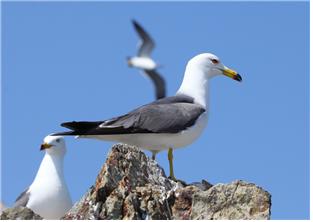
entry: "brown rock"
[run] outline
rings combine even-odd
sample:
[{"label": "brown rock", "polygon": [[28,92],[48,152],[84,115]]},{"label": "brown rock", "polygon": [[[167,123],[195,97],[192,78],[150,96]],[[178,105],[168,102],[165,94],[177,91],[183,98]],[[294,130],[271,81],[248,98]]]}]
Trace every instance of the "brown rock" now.
[{"label": "brown rock", "polygon": [[25,207],[16,207],[14,208],[9,208],[5,210],[1,213],[1,220],[42,220],[42,217],[41,217],[35,213],[30,209]]},{"label": "brown rock", "polygon": [[205,181],[185,185],[173,181],[167,178],[163,170],[155,161],[150,159],[141,151],[135,147],[122,144],[118,144],[113,146],[111,151],[108,155],[106,162],[103,166],[98,175],[95,183],[64,217],[64,219],[163,219],[270,219],[271,198],[269,193],[253,184],[240,181],[236,181],[229,184],[218,184],[214,186]]}]

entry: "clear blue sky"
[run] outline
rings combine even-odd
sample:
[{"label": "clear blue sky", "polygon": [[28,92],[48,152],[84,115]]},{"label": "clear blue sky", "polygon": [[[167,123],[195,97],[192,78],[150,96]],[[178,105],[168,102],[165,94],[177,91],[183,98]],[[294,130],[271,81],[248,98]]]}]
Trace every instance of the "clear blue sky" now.
[{"label": "clear blue sky", "polygon": [[[136,18],[154,38],[157,44],[153,57],[164,66],[160,71],[167,81],[169,95],[174,95],[181,82],[187,60],[199,53],[212,52],[219,56],[224,64],[238,71],[243,76],[243,82],[239,83],[223,77],[212,79],[210,86],[210,116],[208,126],[200,138],[191,146],[174,152],[176,177],[189,182],[205,179],[212,183],[226,183],[239,179],[255,183],[272,193],[272,219],[309,219],[309,2],[296,3],[214,2],[192,3],[108,3],[102,2],[86,3],[2,3],[2,116],[1,199],[10,206],[15,199],[32,181],[43,156],[38,147],[47,134],[64,130],[58,125],[64,121],[81,120],[103,120],[126,112],[155,99],[152,84],[135,70],[127,67],[126,56],[135,55],[138,38],[129,20]],[[66,138],[68,152],[65,161],[65,173],[73,201],[77,201],[93,183],[113,143],[90,140],[78,140]],[[156,158],[168,173],[167,153],[163,152]]]}]

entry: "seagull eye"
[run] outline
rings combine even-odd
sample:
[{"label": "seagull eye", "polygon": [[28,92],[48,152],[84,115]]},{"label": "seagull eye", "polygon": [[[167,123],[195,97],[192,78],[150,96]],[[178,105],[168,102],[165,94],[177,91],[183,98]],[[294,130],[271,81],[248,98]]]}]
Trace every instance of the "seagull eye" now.
[{"label": "seagull eye", "polygon": [[60,140],[61,139],[56,139],[56,143],[57,141],[59,144]]},{"label": "seagull eye", "polygon": [[211,59],[211,62],[214,64],[218,64],[220,62],[216,59]]}]

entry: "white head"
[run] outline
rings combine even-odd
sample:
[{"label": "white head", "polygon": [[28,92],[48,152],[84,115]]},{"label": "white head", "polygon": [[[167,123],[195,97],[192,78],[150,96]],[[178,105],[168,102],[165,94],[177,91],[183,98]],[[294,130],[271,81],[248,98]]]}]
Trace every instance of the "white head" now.
[{"label": "white head", "polygon": [[236,72],[228,68],[220,61],[218,57],[210,53],[204,53],[196,56],[191,59],[187,64],[185,73],[183,81],[177,93],[178,94],[182,94],[190,96],[194,98],[195,102],[205,107],[207,106],[208,89],[207,84],[209,79],[215,76],[220,75],[225,75],[235,80],[240,81],[242,80],[240,75]]},{"label": "white head", "polygon": [[55,155],[64,156],[66,152],[66,147],[64,138],[61,136],[49,136],[51,135],[44,137],[44,142],[45,143],[41,144],[40,150],[42,151],[43,150],[50,155]]},{"label": "white head", "polygon": [[216,55],[209,53],[202,53],[192,58],[188,63],[187,67],[191,67],[193,68],[197,67],[197,69],[201,70],[205,73],[206,73],[207,78],[210,78],[219,75],[225,75],[233,79],[238,81],[242,81],[242,79],[240,75],[236,72],[235,71],[228,68],[224,65]]}]

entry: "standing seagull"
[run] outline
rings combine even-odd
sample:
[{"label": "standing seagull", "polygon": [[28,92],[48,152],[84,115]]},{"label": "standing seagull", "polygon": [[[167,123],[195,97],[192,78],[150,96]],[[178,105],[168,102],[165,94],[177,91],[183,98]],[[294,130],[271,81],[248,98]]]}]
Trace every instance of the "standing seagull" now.
[{"label": "standing seagull", "polygon": [[135,29],[141,39],[137,56],[133,57],[127,58],[128,65],[131,67],[135,67],[140,69],[143,70],[144,74],[150,78],[154,84],[155,86],[155,94],[157,99],[165,98],[166,94],[166,89],[165,82],[162,76],[156,70],[158,66],[155,61],[151,58],[151,53],[155,46],[155,44],[153,40],[150,36],[139,24],[139,23],[134,20],[132,22]]},{"label": "standing seagull", "polygon": [[175,180],[173,165],[173,157],[172,153],[173,149],[187,146],[200,136],[207,123],[208,117],[208,109],[207,98],[209,94],[208,89],[208,83],[210,78],[220,75],[225,75],[235,80],[240,81],[242,80],[241,76],[221,63],[218,57],[209,53],[203,53],[192,58],[187,64],[183,81],[175,96],[164,98],[138,108],[124,115],[103,121],[91,122],[69,122],[63,123],[60,125],[72,130],[68,132],[57,133],[53,135],[73,135],[84,138],[92,138],[102,140],[117,141],[128,144],[137,146],[143,149],[154,151],[159,151],[169,149],[168,157],[170,164],[170,177]]},{"label": "standing seagull", "polygon": [[17,199],[13,207],[26,206],[45,219],[60,219],[72,207],[72,203],[68,189],[64,179],[63,168],[63,162],[66,149],[64,138],[60,136],[48,136],[44,138],[44,142],[39,149],[46,152],[36,176],[33,182]]}]

